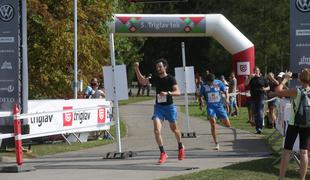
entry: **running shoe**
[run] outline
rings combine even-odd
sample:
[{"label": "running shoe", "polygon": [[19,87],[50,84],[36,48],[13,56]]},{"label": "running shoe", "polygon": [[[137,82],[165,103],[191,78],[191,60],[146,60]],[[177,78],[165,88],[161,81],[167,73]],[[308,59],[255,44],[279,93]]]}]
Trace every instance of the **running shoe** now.
[{"label": "running shoe", "polygon": [[214,148],[215,150],[219,150],[220,148],[219,143],[216,143],[216,146]]},{"label": "running shoe", "polygon": [[159,157],[158,163],[161,164],[165,163],[166,159],[167,161],[168,155],[164,152],[160,154],[160,159]]},{"label": "running shoe", "polygon": [[180,150],[179,148],[178,156],[178,160],[184,160],[185,153],[184,152],[184,145]]}]

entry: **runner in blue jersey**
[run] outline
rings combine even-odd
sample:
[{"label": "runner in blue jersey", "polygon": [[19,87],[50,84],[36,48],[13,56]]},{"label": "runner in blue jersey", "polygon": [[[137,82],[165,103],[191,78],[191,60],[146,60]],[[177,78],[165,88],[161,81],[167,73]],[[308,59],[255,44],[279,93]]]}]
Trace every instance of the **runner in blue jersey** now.
[{"label": "runner in blue jersey", "polygon": [[228,127],[231,127],[230,122],[227,113],[224,108],[223,102],[221,100],[221,93],[224,93],[226,97],[226,101],[229,102],[228,96],[228,92],[226,91],[225,86],[220,80],[215,80],[215,75],[211,73],[205,76],[204,82],[201,88],[200,93],[201,97],[204,97],[206,103],[208,118],[210,122],[212,136],[216,146],[215,147],[216,150],[219,150],[219,144],[217,140],[216,133],[216,118],[221,119],[223,124]]}]

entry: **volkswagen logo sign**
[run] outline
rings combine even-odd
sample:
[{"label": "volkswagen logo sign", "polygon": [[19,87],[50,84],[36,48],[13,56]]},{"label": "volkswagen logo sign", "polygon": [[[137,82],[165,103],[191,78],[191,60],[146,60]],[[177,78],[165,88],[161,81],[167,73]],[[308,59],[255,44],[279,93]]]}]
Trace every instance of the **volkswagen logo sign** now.
[{"label": "volkswagen logo sign", "polygon": [[310,12],[310,0],[296,0],[296,6],[299,11],[304,12]]},{"label": "volkswagen logo sign", "polygon": [[6,4],[1,6],[0,7],[0,19],[3,21],[8,22],[12,20],[14,16],[14,8],[10,5]]}]

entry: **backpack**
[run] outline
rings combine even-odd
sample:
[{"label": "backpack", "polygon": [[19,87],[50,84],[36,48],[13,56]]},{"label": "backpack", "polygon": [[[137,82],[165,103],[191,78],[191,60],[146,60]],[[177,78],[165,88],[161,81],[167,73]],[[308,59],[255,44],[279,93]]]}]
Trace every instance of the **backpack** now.
[{"label": "backpack", "polygon": [[295,119],[294,124],[295,126],[303,128],[310,127],[310,90],[303,89],[299,89],[301,93],[301,97],[300,102],[297,109],[296,110],[296,105],[294,102],[294,107]]}]

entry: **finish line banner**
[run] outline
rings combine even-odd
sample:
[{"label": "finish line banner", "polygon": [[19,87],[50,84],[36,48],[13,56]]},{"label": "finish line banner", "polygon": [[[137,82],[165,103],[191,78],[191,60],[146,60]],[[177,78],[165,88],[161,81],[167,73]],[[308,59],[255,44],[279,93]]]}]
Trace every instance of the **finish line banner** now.
[{"label": "finish line banner", "polygon": [[310,0],[290,0],[290,43],[291,41],[290,48],[290,70],[295,73],[301,72],[301,69],[306,68],[310,68]]},{"label": "finish line banner", "polygon": [[124,16],[117,15],[113,18],[115,18],[115,33],[124,34],[129,34],[127,33],[133,34],[158,33],[156,34],[165,33],[169,33],[173,34],[177,33],[179,34],[204,35],[206,31],[206,20],[205,16],[201,15],[191,16],[176,16],[174,17],[162,15],[157,15],[140,17],[136,16],[128,16],[130,15]]},{"label": "finish line banner", "polygon": [[[72,100],[32,100],[28,101],[28,110],[29,118],[24,120],[24,124],[28,124],[30,129],[30,134],[24,135],[25,139],[29,138],[45,136],[56,134],[60,134],[78,132],[85,132],[102,130],[106,130],[110,129],[110,126],[112,110],[111,102],[104,99],[74,99]],[[77,111],[73,109],[82,109]]]}]

